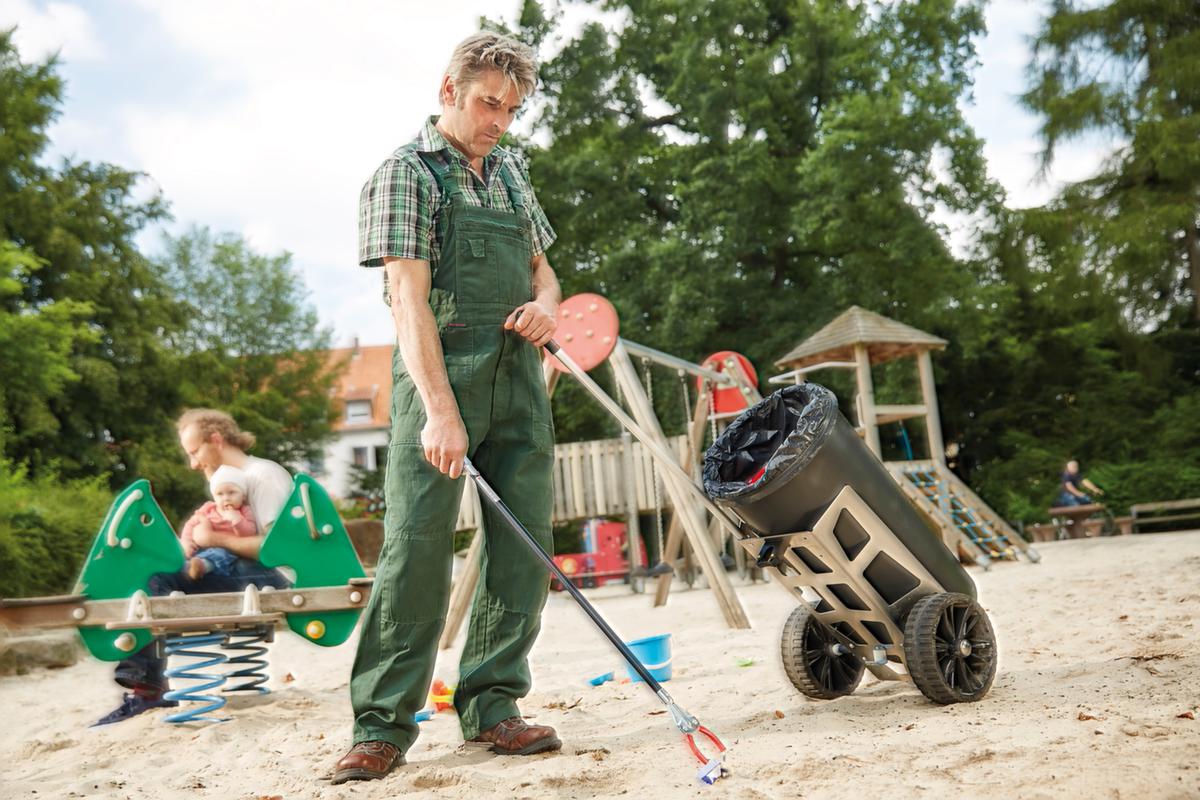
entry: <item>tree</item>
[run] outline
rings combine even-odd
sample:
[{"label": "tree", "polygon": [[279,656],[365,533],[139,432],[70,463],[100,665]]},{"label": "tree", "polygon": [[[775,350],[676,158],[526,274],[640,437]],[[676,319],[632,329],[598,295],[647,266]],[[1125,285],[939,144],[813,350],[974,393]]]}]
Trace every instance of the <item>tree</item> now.
[{"label": "tree", "polygon": [[[719,349],[739,349],[763,368],[852,302],[918,325],[940,318],[971,276],[950,253],[933,215],[937,206],[971,212],[996,194],[985,175],[979,142],[959,113],[958,102],[969,90],[974,38],[984,31],[979,3],[881,3],[678,0],[668,3],[631,0],[600,4],[628,22],[615,34],[596,23],[587,25],[540,69],[545,99],[531,126],[549,145],[527,148],[534,183],[560,238],[551,255],[567,292],[604,292],[619,309],[624,335],[696,360]],[[555,24],[534,1],[525,3],[517,34],[536,46],[547,39]],[[576,421],[556,406],[561,432],[570,435]]]},{"label": "tree", "polygon": [[174,324],[175,307],[164,286],[138,251],[134,239],[146,224],[165,217],[167,207],[157,195],[144,203],[133,198],[140,175],[112,165],[64,162],[55,169],[40,163],[48,142],[45,129],[58,113],[63,88],[53,59],[34,65],[21,62],[9,31],[0,33],[0,203],[0,237],[4,287],[0,295],[1,331],[13,347],[6,351],[5,376],[16,381],[5,390],[5,424],[11,426],[2,453],[37,475],[53,466],[66,478],[111,475],[114,486],[126,483],[142,469],[135,459],[139,444],[165,426],[178,403],[171,355],[164,350],[159,336]]},{"label": "tree", "polygon": [[1101,272],[1139,323],[1159,325],[1177,311],[1200,325],[1200,117],[1200,7],[1192,0],[1112,0],[1098,5],[1056,0],[1035,43],[1035,58],[1030,68],[1031,87],[1023,99],[1027,107],[1042,115],[1043,162],[1050,164],[1061,142],[1091,131],[1113,136],[1116,146],[1098,175],[1069,186],[1054,206],[1081,228],[1088,255],[1087,268]]},{"label": "tree", "polygon": [[43,264],[38,258],[9,241],[0,241],[0,348],[4,355],[0,363],[0,458],[11,449],[19,449],[27,438],[46,435],[56,430],[57,422],[49,410],[51,401],[61,397],[67,386],[79,380],[80,376],[71,367],[71,352],[78,346],[88,342],[94,337],[83,321],[91,311],[89,305],[69,300],[52,301],[33,308],[21,298],[22,288]]},{"label": "tree", "polygon": [[[167,342],[180,359],[180,394],[184,405],[225,409],[258,438],[255,454],[297,467],[317,455],[330,434],[335,412],[331,397],[338,366],[328,364],[325,354],[331,334],[320,326],[315,309],[309,303],[302,279],[291,266],[291,254],[265,255],[256,253],[244,239],[232,234],[214,236],[207,228],[197,227],[178,237],[167,237],[156,267],[184,310],[185,323],[167,336]],[[170,486],[163,486],[161,495],[192,495],[196,481],[187,477],[173,441],[159,468],[174,475]],[[172,500],[172,506],[185,507],[181,500]]]}]

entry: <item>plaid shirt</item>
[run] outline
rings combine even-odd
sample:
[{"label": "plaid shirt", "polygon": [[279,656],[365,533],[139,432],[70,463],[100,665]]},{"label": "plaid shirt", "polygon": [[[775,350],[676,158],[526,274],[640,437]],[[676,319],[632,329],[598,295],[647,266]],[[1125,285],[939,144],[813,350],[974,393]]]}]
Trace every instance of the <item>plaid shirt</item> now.
[{"label": "plaid shirt", "polygon": [[[470,169],[467,159],[454,149],[435,127],[437,117],[430,117],[415,141],[398,149],[378,167],[361,191],[359,205],[359,264],[365,267],[383,267],[385,257],[425,260],[435,269],[439,261],[440,247],[435,235],[435,211],[440,207],[442,198],[434,175],[417,154],[426,153],[442,165],[449,165],[448,179],[457,181],[469,205],[511,211],[513,207],[500,173],[501,166],[506,164],[517,185],[525,192],[532,233],[532,252],[534,256],[544,253],[557,238],[534,194],[525,164],[517,154],[498,146],[483,160],[483,180]],[[390,304],[389,288],[385,271],[383,300]]]}]

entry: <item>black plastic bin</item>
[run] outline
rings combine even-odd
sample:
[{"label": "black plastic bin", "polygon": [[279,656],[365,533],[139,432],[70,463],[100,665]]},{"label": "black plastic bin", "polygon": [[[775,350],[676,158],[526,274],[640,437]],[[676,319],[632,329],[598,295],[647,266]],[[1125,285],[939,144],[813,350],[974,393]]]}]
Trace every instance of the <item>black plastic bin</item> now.
[{"label": "black plastic bin", "polygon": [[977,596],[973,581],[925,518],[914,508],[882,463],[877,459],[838,410],[836,399],[830,390],[811,382],[778,390],[739,416],[710,447],[704,457],[703,482],[706,493],[716,502],[728,508],[759,533],[766,536],[810,529],[846,485],[852,487],[946,591]]}]

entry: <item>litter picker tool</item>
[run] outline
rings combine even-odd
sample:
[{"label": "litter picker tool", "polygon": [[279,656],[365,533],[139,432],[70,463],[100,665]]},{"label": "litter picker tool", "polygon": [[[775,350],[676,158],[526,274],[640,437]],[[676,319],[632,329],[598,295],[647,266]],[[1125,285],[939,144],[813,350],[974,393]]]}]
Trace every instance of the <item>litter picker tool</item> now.
[{"label": "litter picker tool", "polygon": [[[718,737],[699,723],[696,718],[680,707],[603,618],[570,579],[556,564],[478,471],[469,459],[464,459],[464,471],[474,481],[482,496],[524,541],[535,555],[560,582],[632,668],[651,689],[665,706],[676,726],[683,735],[686,744],[702,765],[696,777],[704,783],[712,784],[724,774],[723,763],[725,747]],[[695,741],[696,734],[706,737],[717,749],[717,754],[710,758],[705,757]]]}]

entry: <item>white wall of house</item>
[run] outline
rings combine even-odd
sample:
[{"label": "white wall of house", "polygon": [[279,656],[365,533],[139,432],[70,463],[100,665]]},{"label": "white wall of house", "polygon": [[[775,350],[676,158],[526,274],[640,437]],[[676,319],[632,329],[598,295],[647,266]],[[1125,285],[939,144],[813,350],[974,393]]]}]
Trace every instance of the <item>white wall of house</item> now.
[{"label": "white wall of house", "polygon": [[381,448],[386,448],[389,440],[388,431],[382,427],[339,431],[334,439],[325,447],[322,464],[314,465],[311,473],[333,497],[343,498],[348,495],[353,477],[352,468],[357,459],[369,469],[383,469],[382,454],[376,452]]}]

